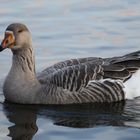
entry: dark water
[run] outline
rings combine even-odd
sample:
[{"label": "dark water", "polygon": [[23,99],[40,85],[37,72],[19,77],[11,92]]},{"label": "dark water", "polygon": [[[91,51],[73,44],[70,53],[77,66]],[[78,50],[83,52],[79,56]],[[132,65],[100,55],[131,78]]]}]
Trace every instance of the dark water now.
[{"label": "dark water", "polygon": [[[95,56],[109,57],[110,56],[120,55],[140,49],[140,0],[68,0],[70,1],[62,0],[35,0],[25,1],[13,0],[12,2],[7,0],[0,0],[0,40],[2,39],[5,28],[11,23],[16,22],[21,22],[25,24],[29,27],[32,34],[36,56],[36,68],[38,72],[50,65],[56,62],[72,58],[80,57]],[[40,140],[47,140],[45,139],[54,140],[83,140],[101,140],[105,139],[116,140],[140,140],[140,99],[112,104],[94,104],[66,106],[52,106],[20,105],[7,103],[3,103],[4,99],[2,91],[2,85],[11,65],[11,53],[8,49],[0,53],[0,102],[1,100],[0,109],[0,140],[14,139],[25,140],[29,139]]]},{"label": "dark water", "polygon": [[114,140],[118,139],[122,140],[127,139],[135,139],[139,140],[140,134],[140,102],[133,102],[122,102],[110,104],[90,104],[78,105],[56,106],[48,106],[26,105],[22,105],[10,104],[6,103],[2,105],[1,113],[2,112],[4,113],[2,118],[0,122],[2,126],[1,127],[1,138],[6,140],[6,133],[7,136],[17,140],[17,139],[21,140],[22,139],[27,140],[32,138],[36,140],[41,139],[45,140],[46,139],[58,139],[70,140],[72,139],[79,140],[83,139],[88,140],[97,139],[95,140],[109,139]]}]

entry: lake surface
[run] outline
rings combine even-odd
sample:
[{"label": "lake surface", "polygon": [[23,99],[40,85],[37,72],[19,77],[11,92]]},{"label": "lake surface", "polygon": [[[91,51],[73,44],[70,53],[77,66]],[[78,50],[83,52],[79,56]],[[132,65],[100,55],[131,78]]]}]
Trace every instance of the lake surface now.
[{"label": "lake surface", "polygon": [[[0,40],[2,40],[4,33],[4,31],[9,24],[15,22],[20,22],[26,24],[31,31],[34,44],[36,59],[36,68],[38,73],[48,66],[57,62],[72,58],[95,56],[108,57],[120,55],[138,50],[140,50],[140,0],[68,0],[70,1],[62,0],[23,0],[25,1],[14,0],[11,2],[7,0],[1,0],[0,9]],[[19,105],[8,103],[4,103],[4,98],[2,90],[2,85],[11,65],[11,53],[8,49],[0,53],[0,131],[0,140],[5,140],[9,139],[18,140],[25,140],[29,139],[38,140],[99,140],[107,139],[112,140],[139,140],[140,136],[140,99],[136,99],[131,101],[122,102],[110,104],[94,104],[78,105],[56,106]]]}]

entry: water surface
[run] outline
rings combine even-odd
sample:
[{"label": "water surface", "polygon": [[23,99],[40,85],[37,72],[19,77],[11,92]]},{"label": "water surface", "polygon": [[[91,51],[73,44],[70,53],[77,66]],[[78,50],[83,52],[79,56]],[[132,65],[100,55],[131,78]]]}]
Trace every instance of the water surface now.
[{"label": "water surface", "polygon": [[[5,28],[11,23],[16,22],[20,22],[26,24],[31,31],[34,45],[36,58],[36,70],[39,72],[48,66],[57,62],[72,58],[94,56],[109,57],[123,54],[138,50],[140,49],[140,1],[138,0],[94,0],[71,0],[67,1],[63,0],[32,0],[28,1],[26,0],[22,1],[14,0],[11,2],[7,0],[1,0],[0,9],[0,40],[2,39]],[[8,103],[4,103],[4,98],[2,88],[3,81],[9,70],[11,65],[11,54],[10,50],[6,50],[0,53],[0,102],[1,100],[0,109],[0,139],[5,140],[13,138],[14,139],[30,139],[39,140],[37,139],[46,140],[46,139],[53,140],[79,140],[83,139],[90,140],[100,140],[104,139],[118,140],[131,139],[138,140],[140,136],[140,99],[112,104],[94,104],[66,106],[52,106],[20,105]]]}]

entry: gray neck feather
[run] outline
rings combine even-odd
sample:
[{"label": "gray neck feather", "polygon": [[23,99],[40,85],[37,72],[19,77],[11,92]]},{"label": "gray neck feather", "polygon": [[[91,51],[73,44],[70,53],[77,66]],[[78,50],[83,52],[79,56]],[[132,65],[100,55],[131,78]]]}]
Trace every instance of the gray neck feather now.
[{"label": "gray neck feather", "polygon": [[15,50],[13,52],[13,61],[11,71],[14,70],[15,72],[17,71],[21,73],[24,73],[26,75],[35,76],[35,60],[34,56],[33,49],[32,47],[28,47],[30,48],[26,48]]}]

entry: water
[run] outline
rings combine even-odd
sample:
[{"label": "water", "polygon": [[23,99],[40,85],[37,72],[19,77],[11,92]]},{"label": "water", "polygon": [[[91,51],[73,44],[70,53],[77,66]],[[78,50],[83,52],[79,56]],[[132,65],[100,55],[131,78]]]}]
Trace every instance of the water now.
[{"label": "water", "polygon": [[[0,40],[2,39],[5,28],[11,23],[16,22],[20,22],[25,24],[29,27],[32,34],[36,56],[36,70],[39,72],[48,66],[56,62],[78,57],[96,56],[109,57],[123,54],[138,50],[140,49],[140,0],[97,0],[72,0],[68,1],[62,0],[33,0],[28,1],[26,0],[22,1],[14,0],[11,2],[7,0],[1,0],[0,9]],[[10,69],[11,63],[11,53],[8,49],[0,53],[0,102],[1,100],[0,108],[0,139],[5,140],[13,138],[14,139],[30,139],[39,140],[37,139],[46,140],[46,139],[53,140],[79,140],[100,140],[105,139],[118,140],[131,139],[138,140],[140,136],[140,99],[112,104],[102,104],[104,105],[97,104],[89,105],[91,104],[77,106],[79,105],[71,106],[52,106],[20,105],[7,103],[3,103],[4,99],[2,91],[2,85],[5,77]]]}]

